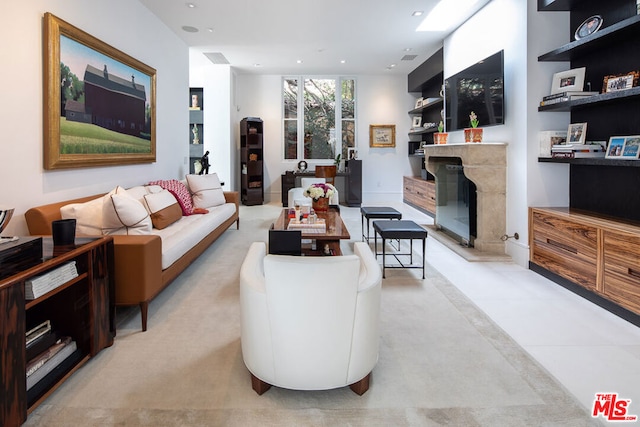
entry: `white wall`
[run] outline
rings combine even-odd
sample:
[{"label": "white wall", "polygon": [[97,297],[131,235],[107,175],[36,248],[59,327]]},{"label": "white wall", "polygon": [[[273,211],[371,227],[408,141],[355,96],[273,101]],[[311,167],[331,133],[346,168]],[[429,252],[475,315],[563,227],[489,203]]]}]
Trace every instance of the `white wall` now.
[{"label": "white wall", "polygon": [[[0,78],[4,83],[2,101],[0,105],[0,156],[2,163],[0,170],[0,203],[14,206],[16,211],[4,235],[26,235],[27,231],[23,214],[30,207],[55,201],[105,192],[118,185],[130,186],[154,179],[181,178],[188,169],[174,159],[188,156],[187,134],[188,118],[187,100],[188,86],[188,48],[169,29],[136,0],[111,0],[107,2],[88,2],[81,0],[31,0],[23,2],[4,2],[3,7],[3,24],[0,30],[0,51],[3,57],[3,65],[0,69]],[[42,18],[45,12],[49,12],[157,70],[156,129],[157,162],[152,164],[48,171],[43,170],[43,135]]]},{"label": "white wall", "polygon": [[[528,232],[527,207],[527,106],[531,101],[526,98],[528,82],[526,41],[527,43],[527,4],[519,0],[493,0],[446,39],[444,43],[444,78],[448,77],[486,57],[503,49],[504,53],[505,103],[505,124],[485,128],[483,140],[489,142],[508,142],[507,155],[507,234],[512,235],[517,232],[520,236],[519,240],[512,239],[508,241],[506,249],[516,262],[525,265],[528,260],[527,236]],[[463,142],[463,131],[451,132],[449,139],[455,142]]]},{"label": "white wall", "polygon": [[[408,133],[411,126],[411,117],[406,113],[413,108],[415,99],[407,93],[407,76],[362,75],[357,77],[357,119],[358,123],[356,139],[359,159],[363,160],[363,203],[379,203],[402,200],[402,176],[407,175],[419,175],[419,163],[410,164],[418,159],[408,159]],[[238,109],[236,120],[249,116],[261,117],[264,123],[265,167],[265,199],[270,200],[280,200],[281,183],[280,175],[286,171],[296,169],[297,161],[283,159],[282,107],[282,90],[281,75],[237,75],[236,80],[237,105]],[[396,124],[396,148],[369,148],[369,124]],[[326,160],[320,164],[332,164],[333,160]],[[310,163],[310,168],[314,167],[315,163]]]}]

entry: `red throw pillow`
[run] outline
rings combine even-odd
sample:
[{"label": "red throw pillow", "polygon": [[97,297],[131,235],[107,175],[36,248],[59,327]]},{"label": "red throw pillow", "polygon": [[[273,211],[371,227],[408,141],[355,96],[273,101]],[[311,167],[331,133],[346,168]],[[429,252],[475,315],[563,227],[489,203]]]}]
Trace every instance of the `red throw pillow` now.
[{"label": "red throw pillow", "polygon": [[189,191],[185,184],[177,180],[173,179],[171,180],[161,180],[149,182],[148,186],[149,185],[157,185],[171,192],[178,202],[182,210],[183,215],[186,216],[193,214],[193,204],[190,192]]}]

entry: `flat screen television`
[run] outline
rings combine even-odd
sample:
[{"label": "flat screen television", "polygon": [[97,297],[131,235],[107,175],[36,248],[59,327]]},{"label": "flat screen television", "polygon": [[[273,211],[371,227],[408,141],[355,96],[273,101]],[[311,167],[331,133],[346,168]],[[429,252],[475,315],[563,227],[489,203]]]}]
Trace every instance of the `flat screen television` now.
[{"label": "flat screen television", "polygon": [[484,59],[445,80],[445,105],[446,131],[452,131],[471,127],[469,116],[472,111],[477,115],[480,127],[504,124],[504,52],[502,50]]}]

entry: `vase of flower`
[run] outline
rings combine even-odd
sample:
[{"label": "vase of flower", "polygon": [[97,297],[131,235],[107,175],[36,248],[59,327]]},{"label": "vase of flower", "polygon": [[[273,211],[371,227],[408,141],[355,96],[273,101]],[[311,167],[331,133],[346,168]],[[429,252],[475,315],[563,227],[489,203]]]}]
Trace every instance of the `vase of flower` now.
[{"label": "vase of flower", "polygon": [[317,212],[324,212],[328,211],[329,205],[329,198],[327,197],[321,197],[317,199],[312,199],[312,208]]},{"label": "vase of flower", "polygon": [[448,139],[448,133],[444,132],[444,126],[443,121],[440,121],[439,125],[438,126],[438,132],[434,132],[434,144],[446,144]]},{"label": "vase of flower", "polygon": [[464,131],[465,142],[470,143],[477,143],[482,142],[483,134],[483,129],[477,127],[479,123],[476,114],[472,111],[470,114],[470,122],[471,128],[465,128]]},{"label": "vase of flower", "polygon": [[314,183],[306,189],[305,196],[312,198],[312,206],[315,211],[323,212],[328,210],[329,204],[329,200],[333,195],[336,191],[334,186],[330,184],[324,183]]}]

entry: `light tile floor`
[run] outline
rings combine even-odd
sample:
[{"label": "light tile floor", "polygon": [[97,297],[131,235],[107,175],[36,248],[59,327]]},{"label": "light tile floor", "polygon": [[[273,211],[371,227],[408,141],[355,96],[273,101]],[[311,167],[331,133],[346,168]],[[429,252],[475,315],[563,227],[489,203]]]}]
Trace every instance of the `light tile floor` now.
[{"label": "light tile floor", "polygon": [[[431,237],[427,241],[427,261],[446,277],[568,389],[588,410],[592,409],[596,393],[609,392],[618,393],[619,398],[631,399],[628,414],[640,416],[640,328],[622,319],[532,271],[511,262],[468,262]],[[387,204],[403,212],[403,219],[411,219],[422,224],[434,223],[430,217],[405,204]],[[360,219],[359,208],[342,208],[341,213],[353,225]],[[360,230],[349,230],[354,238]]]}]

